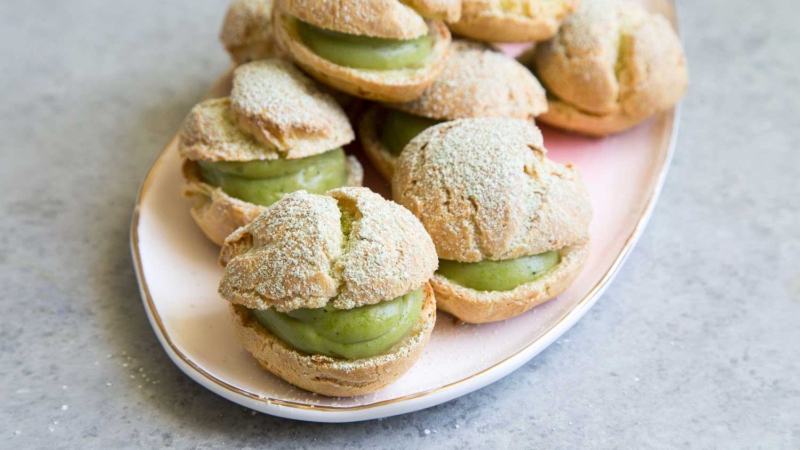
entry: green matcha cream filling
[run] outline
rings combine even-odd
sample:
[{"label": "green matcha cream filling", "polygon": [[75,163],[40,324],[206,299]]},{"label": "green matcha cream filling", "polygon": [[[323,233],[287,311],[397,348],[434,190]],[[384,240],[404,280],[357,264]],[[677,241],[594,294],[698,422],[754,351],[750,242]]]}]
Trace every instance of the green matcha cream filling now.
[{"label": "green matcha cream filling", "polygon": [[228,195],[253,204],[269,206],[288,193],[300,190],[321,194],[335,188],[345,186],[348,180],[346,157],[343,150],[339,148],[325,153],[304,158],[288,160],[284,159],[241,162],[212,162],[198,161],[203,180],[212,185],[220,188]]},{"label": "green matcha cream filling", "polygon": [[346,310],[336,309],[329,305],[319,309],[298,309],[284,313],[277,312],[274,308],[263,310],[251,310],[255,320],[271,333],[296,350],[310,354],[317,354],[348,359],[357,359],[366,358],[382,354],[406,337],[419,320],[424,299],[424,294],[422,288],[392,300]]},{"label": "green matcha cream filling", "polygon": [[418,116],[395,110],[388,109],[386,113],[379,135],[381,142],[389,151],[394,156],[399,156],[401,152],[411,140],[426,129],[443,121]]},{"label": "green matcha cream filling", "polygon": [[420,68],[424,66],[427,58],[431,55],[435,41],[431,35],[425,35],[415,39],[405,40],[389,39],[342,33],[317,27],[294,18],[295,26],[301,40],[306,47],[319,56],[337,65],[358,69],[377,70],[395,70],[407,68]]},{"label": "green matcha cream filling", "polygon": [[534,281],[548,272],[560,262],[560,256],[557,250],[536,255],[498,261],[486,260],[474,263],[465,263],[448,260],[439,260],[438,273],[459,285],[478,291],[510,291],[523,284]]}]

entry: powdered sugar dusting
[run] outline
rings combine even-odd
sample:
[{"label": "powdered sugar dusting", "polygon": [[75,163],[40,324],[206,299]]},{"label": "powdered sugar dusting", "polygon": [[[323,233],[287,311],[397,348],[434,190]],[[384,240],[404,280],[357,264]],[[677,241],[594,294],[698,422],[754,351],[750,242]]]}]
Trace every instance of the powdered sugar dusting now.
[{"label": "powdered sugar dusting", "polygon": [[547,110],[547,102],[544,89],[536,78],[520,63],[484,44],[463,40],[453,41],[451,48],[451,55],[440,77],[416,100],[410,102],[397,104],[386,104],[386,106],[413,114],[440,120],[453,120],[463,118],[488,117],[500,117],[533,118]]},{"label": "powdered sugar dusting", "polygon": [[469,262],[487,259],[501,260],[558,249],[585,236],[591,214],[588,193],[573,168],[547,160],[541,132],[529,121],[518,119],[485,118],[456,120],[430,128],[411,141],[399,158],[393,181],[393,198],[418,216],[434,240],[440,258]]},{"label": "powdered sugar dusting", "polygon": [[576,14],[568,18],[554,38],[536,49],[535,70],[550,92],[558,97],[553,104],[564,106],[553,108],[561,116],[575,115],[587,117],[592,120],[608,119],[607,130],[595,130],[592,134],[604,134],[626,128],[658,111],[669,108],[677,102],[685,91],[688,81],[685,58],[679,38],[670,24],[662,15],[648,12],[638,3],[618,0],[595,0],[583,4]]},{"label": "powdered sugar dusting", "polygon": [[225,98],[206,100],[193,107],[183,125],[180,134],[179,151],[182,157],[192,160],[217,161],[236,161],[271,160],[280,158],[280,153],[277,148],[265,145],[259,142],[250,134],[241,130],[236,124],[230,109],[230,100]]},{"label": "powdered sugar dusting", "polygon": [[[405,209],[364,188],[342,188],[331,191],[325,196],[309,194],[304,191],[288,194],[250,224],[238,230],[226,240],[222,253],[222,262],[228,264],[219,288],[220,295],[227,300],[250,308],[263,309],[274,307],[279,311],[322,307],[333,298],[334,307],[348,309],[391,299],[416,289],[429,280],[438,264],[433,243],[418,220]],[[343,212],[353,220],[349,234],[342,230],[341,221]]]},{"label": "powdered sugar dusting", "polygon": [[287,158],[310,156],[347,144],[354,139],[354,133],[345,113],[332,96],[319,90],[315,83],[288,62],[273,59],[253,62],[241,66],[235,70],[231,95],[231,108],[241,127],[253,133],[256,138],[287,153]]},{"label": "powdered sugar dusting", "polygon": [[424,19],[413,9],[403,2],[396,0],[279,0],[278,7],[282,10],[306,22],[319,27],[349,34],[395,39],[414,39],[427,33],[428,29]]}]

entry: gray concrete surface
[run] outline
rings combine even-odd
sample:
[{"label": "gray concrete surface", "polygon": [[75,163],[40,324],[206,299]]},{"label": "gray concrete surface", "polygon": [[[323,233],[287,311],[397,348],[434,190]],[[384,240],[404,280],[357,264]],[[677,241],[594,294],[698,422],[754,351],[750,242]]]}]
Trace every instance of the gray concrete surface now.
[{"label": "gray concrete surface", "polygon": [[182,374],[166,357],[150,328],[141,305],[128,250],[128,226],[139,181],[189,109],[229,63],[215,38],[225,6],[224,1],[38,1],[0,1],[0,307],[0,448],[329,448],[754,448],[775,449],[800,448],[800,84],[800,3],[777,0],[756,2],[740,0],[682,1],[681,16],[692,75],[674,165],[649,228],[614,284],[592,311],[554,346],[515,373],[483,390],[426,411],[378,421],[341,425],[309,424],[256,415],[205,390]]}]

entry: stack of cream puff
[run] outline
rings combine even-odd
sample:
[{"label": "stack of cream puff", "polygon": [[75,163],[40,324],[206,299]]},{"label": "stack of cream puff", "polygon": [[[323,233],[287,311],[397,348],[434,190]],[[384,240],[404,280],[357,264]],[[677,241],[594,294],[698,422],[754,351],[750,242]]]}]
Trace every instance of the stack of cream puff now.
[{"label": "stack of cream puff", "polygon": [[[225,268],[218,292],[229,303],[235,329],[245,348],[265,370],[303,389],[328,396],[355,396],[374,392],[399,378],[418,360],[434,328],[437,308],[468,324],[508,320],[560,295],[576,280],[589,256],[592,209],[589,194],[576,167],[550,161],[538,122],[594,137],[624,131],[677,104],[687,86],[687,72],[681,42],[665,18],[622,0],[232,0],[219,37],[236,64],[230,97],[204,101],[193,108],[180,133],[179,152],[183,158],[184,194],[195,200],[190,211],[201,231],[222,247],[219,262]],[[364,175],[360,163],[342,149],[356,138],[351,122],[358,123],[359,141],[374,168],[391,184],[392,202],[360,186]],[[498,51],[492,42],[539,42],[518,61]],[[350,108],[348,117],[339,104],[362,105],[367,108]]]}]

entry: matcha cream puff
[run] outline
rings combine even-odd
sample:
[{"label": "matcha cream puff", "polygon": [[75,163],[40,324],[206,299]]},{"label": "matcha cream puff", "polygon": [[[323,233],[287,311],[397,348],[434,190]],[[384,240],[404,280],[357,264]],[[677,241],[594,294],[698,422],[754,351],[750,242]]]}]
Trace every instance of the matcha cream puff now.
[{"label": "matcha cream puff", "polygon": [[440,260],[439,269],[431,281],[439,308],[468,323],[486,323],[511,318],[555,297],[565,290],[578,276],[589,254],[588,229],[592,214],[589,195],[576,169],[570,165],[562,165],[547,159],[541,132],[528,120],[502,118],[483,118],[452,121],[431,127],[412,140],[399,157],[392,183],[393,198],[419,218],[433,239]]},{"label": "matcha cream puff", "polygon": [[179,140],[179,152],[185,159],[183,170],[185,180],[184,194],[196,200],[190,211],[200,228],[214,242],[220,245],[229,234],[250,221],[287,193],[299,190],[322,193],[337,187],[362,185],[363,171],[356,159],[345,155],[341,147],[354,139],[354,133],[344,112],[331,96],[317,89],[315,83],[290,64],[276,60],[263,60],[242,65],[234,71],[231,97],[204,101],[193,108],[182,127]]},{"label": "matcha cream puff", "polygon": [[226,268],[219,286],[220,297],[230,302],[236,333],[243,344],[265,370],[303,389],[329,396],[357,396],[377,391],[403,375],[419,358],[433,330],[436,318],[436,303],[429,281],[437,266],[436,249],[422,225],[410,212],[365,188],[339,188],[322,195],[299,192],[288,194],[247,225],[239,229],[225,240],[219,262]]},{"label": "matcha cream puff", "polygon": [[400,102],[413,100],[436,79],[444,67],[451,39],[449,31],[440,19],[425,19],[420,13],[433,17],[457,18],[460,11],[460,0],[418,1],[380,0],[369,1],[349,0],[277,0],[273,18],[273,27],[279,43],[301,68],[322,83],[355,96],[372,100]]},{"label": "matcha cream puff", "polygon": [[567,19],[555,37],[537,47],[530,65],[547,90],[550,110],[539,119],[546,124],[591,136],[602,136],[627,130],[657,113],[670,109],[683,97],[688,85],[688,74],[685,57],[680,40],[670,23],[662,15],[648,12],[636,3],[616,0],[594,0],[585,2],[575,15]]}]

